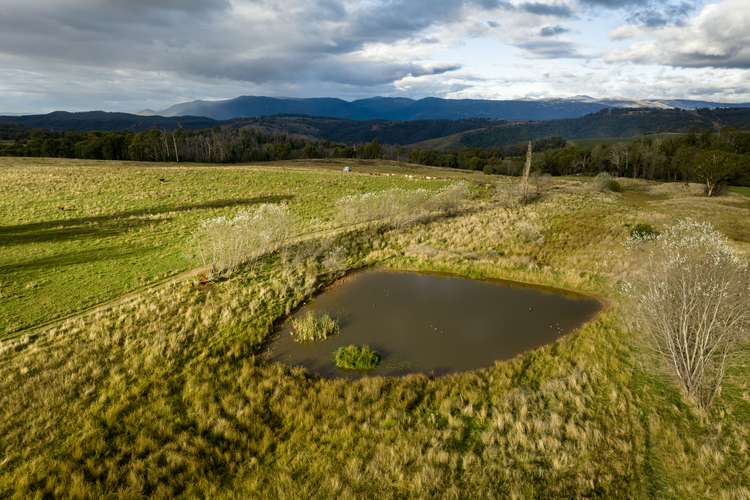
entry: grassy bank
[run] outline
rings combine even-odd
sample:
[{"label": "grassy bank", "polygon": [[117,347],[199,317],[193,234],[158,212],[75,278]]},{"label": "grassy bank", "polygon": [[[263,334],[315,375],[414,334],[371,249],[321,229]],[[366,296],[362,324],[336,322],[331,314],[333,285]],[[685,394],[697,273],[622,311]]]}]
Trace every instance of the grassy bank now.
[{"label": "grassy bank", "polygon": [[[44,494],[91,497],[155,495],[285,497],[535,497],[736,498],[750,494],[750,395],[748,357],[733,370],[713,414],[704,417],[686,403],[670,380],[651,368],[636,334],[625,329],[619,315],[618,281],[639,264],[626,245],[630,225],[644,221],[660,229],[678,217],[691,216],[715,223],[746,254],[750,248],[750,221],[746,199],[736,196],[708,201],[673,185],[631,183],[623,193],[594,193],[583,179],[557,179],[543,199],[525,208],[510,209],[494,205],[489,190],[479,189],[471,211],[397,229],[379,225],[294,245],[209,284],[193,279],[141,293],[135,301],[59,324],[37,337],[22,337],[0,345],[0,496]],[[407,269],[446,271],[475,277],[512,279],[595,294],[607,300],[608,308],[593,321],[555,343],[486,369],[443,377],[364,378],[356,381],[321,379],[302,370],[266,362],[263,349],[278,320],[349,269],[375,264]],[[197,168],[195,190],[218,174],[231,176],[206,199],[294,194],[289,204],[312,224],[330,222],[337,197],[358,190],[431,184],[436,181],[355,174],[341,178],[338,172],[294,167],[294,171]],[[182,248],[189,229],[214,211],[198,212],[176,229],[150,235],[172,234],[172,252]],[[22,225],[52,217],[17,198],[13,225]],[[149,166],[66,166],[79,173],[88,168],[106,168],[114,176],[148,172]],[[11,167],[15,176],[34,175],[40,167],[64,175],[63,165]],[[257,177],[262,191],[234,191],[241,176]],[[98,202],[129,192],[122,181]],[[38,243],[65,254],[53,240]],[[186,167],[158,168],[175,175]],[[162,273],[170,260],[153,265]],[[343,183],[334,193],[329,185],[334,181]],[[41,189],[38,179],[28,189]]]}]

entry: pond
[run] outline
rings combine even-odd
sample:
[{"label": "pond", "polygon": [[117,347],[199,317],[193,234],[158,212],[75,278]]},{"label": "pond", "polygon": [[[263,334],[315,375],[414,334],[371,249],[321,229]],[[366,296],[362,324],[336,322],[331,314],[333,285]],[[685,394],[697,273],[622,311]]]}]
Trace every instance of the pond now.
[{"label": "pond", "polygon": [[[269,346],[269,356],[271,360],[302,367],[325,377],[357,377],[363,374],[393,376],[415,373],[438,375],[492,366],[495,361],[509,359],[520,353],[548,344],[592,318],[602,307],[597,300],[563,292],[498,281],[479,281],[449,275],[394,271],[374,269],[355,273],[340,280],[301,308],[283,323]],[[291,319],[309,313],[318,314],[327,313],[339,322],[340,332],[322,341],[299,343],[291,335]],[[333,353],[339,347],[351,344],[368,345],[381,355],[381,362],[376,368],[365,373],[338,369],[333,362]]]}]

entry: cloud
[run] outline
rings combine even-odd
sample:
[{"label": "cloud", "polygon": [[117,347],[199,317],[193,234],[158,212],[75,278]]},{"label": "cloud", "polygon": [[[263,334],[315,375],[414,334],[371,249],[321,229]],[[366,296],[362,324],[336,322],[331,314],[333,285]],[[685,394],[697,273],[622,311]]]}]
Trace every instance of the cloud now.
[{"label": "cloud", "polygon": [[582,4],[587,6],[602,7],[610,9],[616,9],[643,5],[649,2],[651,0],[579,0]]},{"label": "cloud", "polygon": [[326,81],[361,86],[377,86],[409,76],[432,75],[455,69],[460,65],[415,61],[397,61],[367,57],[363,49],[374,43],[389,44],[405,40],[422,38],[421,34],[433,26],[461,21],[465,9],[501,9],[506,3],[495,0],[383,0],[365,3],[340,0],[298,0],[281,5],[271,0],[132,0],[125,2],[90,0],[58,0],[52,3],[7,0],[0,22],[0,55],[35,61],[39,67],[61,64],[106,70],[168,72],[186,78],[228,80],[259,84],[278,82]]},{"label": "cloud", "polygon": [[585,56],[579,53],[576,47],[573,43],[566,41],[542,39],[519,43],[515,45],[529,52],[534,56],[540,58],[584,58]]},{"label": "cloud", "polygon": [[628,16],[627,20],[628,24],[645,26],[650,28],[661,27],[672,24],[677,25],[683,24],[684,19],[695,9],[694,5],[684,1],[676,4],[657,4],[641,10],[637,10],[633,12]]},{"label": "cloud", "polygon": [[608,58],[611,61],[629,61],[640,63],[699,68],[704,67],[750,69],[750,4],[745,0],[723,0],[718,3],[705,6],[697,15],[676,26],[658,26],[653,29],[643,29],[623,28],[614,32],[611,36],[620,38],[631,37],[638,38],[628,48],[611,52]]},{"label": "cloud", "polygon": [[553,26],[545,26],[540,29],[539,35],[543,37],[551,37],[569,32],[569,29],[559,25],[555,25]]},{"label": "cloud", "polygon": [[[747,0],[725,0],[694,15],[688,1],[626,0],[286,0],[115,0],[0,0],[0,112],[103,108],[120,110],[157,109],[176,102],[198,98],[225,98],[243,94],[309,96],[331,95],[346,98],[380,95],[515,96],[615,92],[622,94],[647,89],[628,80],[630,74],[613,72],[613,68],[631,67],[637,80],[649,66],[695,66],[693,86],[681,80],[679,89],[720,89],[721,95],[744,95],[734,68],[746,67],[748,41]],[[598,54],[607,52],[597,31],[616,22],[622,25],[610,34],[612,47],[606,64]],[[539,78],[551,65],[538,59],[552,59],[574,77]],[[701,72],[704,65],[727,68],[735,83],[726,85],[720,71]],[[645,80],[663,93],[658,76]],[[593,61],[601,64],[593,78],[587,69]],[[565,28],[585,16],[572,32]]]},{"label": "cloud", "polygon": [[571,7],[566,4],[562,3],[525,2],[518,5],[517,8],[523,11],[533,14],[543,16],[566,17],[573,17],[573,11]]}]

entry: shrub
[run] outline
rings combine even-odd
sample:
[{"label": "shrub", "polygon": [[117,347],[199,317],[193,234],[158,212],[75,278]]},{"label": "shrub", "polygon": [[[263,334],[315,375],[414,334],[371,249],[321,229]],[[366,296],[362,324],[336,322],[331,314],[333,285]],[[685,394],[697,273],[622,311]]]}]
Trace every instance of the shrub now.
[{"label": "shrub", "polygon": [[654,227],[649,224],[645,223],[639,223],[634,225],[630,229],[630,239],[633,241],[643,241],[652,240],[656,238],[660,233]]},{"label": "shrub", "polygon": [[243,263],[277,248],[289,235],[295,223],[294,218],[285,205],[271,204],[262,204],[255,209],[240,212],[234,217],[219,217],[204,221],[195,239],[196,252],[203,265],[209,267],[212,274],[235,269]]},{"label": "shrub", "polygon": [[303,342],[322,341],[333,335],[337,334],[339,330],[338,322],[326,313],[316,316],[311,312],[309,312],[301,318],[292,320],[291,325],[291,336],[298,342]]},{"label": "shrub", "polygon": [[429,197],[429,193],[425,189],[409,190],[397,188],[378,192],[371,192],[343,197],[337,203],[339,218],[345,223],[358,223],[379,220],[401,221],[412,216],[418,209],[422,207]]},{"label": "shrub", "polygon": [[456,210],[462,201],[469,197],[470,193],[468,185],[463,182],[458,182],[433,193],[424,189],[409,190],[396,188],[377,192],[371,192],[343,197],[337,203],[337,207],[340,221],[346,223],[360,223],[372,221],[386,221],[396,224],[408,224],[432,212],[438,211],[448,213]]},{"label": "shrub", "polygon": [[532,180],[535,191],[536,198],[539,198],[545,195],[550,189],[552,185],[552,178],[550,174],[535,170],[532,174]]},{"label": "shrub", "polygon": [[429,211],[437,211],[447,213],[453,213],[460,207],[461,203],[470,197],[470,190],[467,182],[459,182],[450,185],[440,190],[426,201],[425,209]]},{"label": "shrub", "polygon": [[378,353],[367,346],[362,346],[351,345],[339,348],[335,351],[334,356],[336,366],[341,369],[356,370],[369,370],[375,368],[379,363],[381,358]]},{"label": "shrub", "polygon": [[518,185],[514,183],[497,182],[494,199],[497,203],[507,211],[511,212],[518,208],[522,205],[522,197]]},{"label": "shrub", "polygon": [[729,361],[746,337],[750,316],[747,305],[747,298],[750,291],[750,275],[747,264],[736,255],[724,236],[708,224],[684,219],[654,239],[648,251],[643,274],[625,286],[631,299],[631,312],[634,324],[645,333],[651,347],[661,356],[689,399],[705,410],[709,407],[718,393]]},{"label": "shrub", "polygon": [[538,224],[528,220],[520,220],[515,225],[516,234],[521,242],[528,244],[540,245],[544,243],[544,236],[541,229]]},{"label": "shrub", "polygon": [[622,192],[622,187],[618,181],[612,176],[606,172],[600,172],[594,179],[594,187],[597,191],[604,192]]}]

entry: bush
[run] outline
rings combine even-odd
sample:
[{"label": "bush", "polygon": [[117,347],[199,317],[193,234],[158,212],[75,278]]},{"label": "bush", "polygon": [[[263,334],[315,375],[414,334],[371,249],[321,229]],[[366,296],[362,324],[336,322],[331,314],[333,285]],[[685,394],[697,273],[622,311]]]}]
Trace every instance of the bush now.
[{"label": "bush", "polygon": [[747,264],[736,255],[724,236],[708,224],[684,219],[654,239],[647,253],[643,274],[626,285],[626,290],[631,299],[631,316],[636,327],[646,334],[649,344],[661,357],[688,397],[703,409],[708,408],[719,392],[728,363],[746,337],[750,318],[747,305],[747,298],[750,291],[750,275]]},{"label": "bush", "polygon": [[515,183],[497,182],[494,199],[502,207],[508,211],[511,212],[518,208],[522,205],[522,196],[519,189],[519,186]]},{"label": "bush", "polygon": [[618,181],[612,176],[606,172],[602,172],[597,175],[594,179],[594,187],[597,191],[604,192],[622,192],[622,187]]},{"label": "bush", "polygon": [[429,197],[429,193],[425,189],[409,190],[397,188],[378,192],[371,192],[343,197],[337,203],[339,218],[345,223],[358,223],[381,220],[401,221],[413,217],[414,213],[424,206]]},{"label": "bush", "polygon": [[296,222],[285,205],[271,204],[263,204],[252,210],[241,211],[234,217],[219,217],[208,220],[203,223],[195,240],[196,253],[204,266],[209,266],[211,274],[234,269],[254,258],[277,248],[289,235]]},{"label": "bush", "polygon": [[552,185],[552,178],[550,174],[535,170],[532,174],[532,183],[534,187],[536,197],[539,198],[545,195],[550,189]]},{"label": "bush", "polygon": [[309,311],[305,316],[299,319],[293,319],[291,323],[291,336],[298,342],[303,342],[322,341],[333,335],[337,334],[339,330],[338,323],[332,317],[325,313],[317,317]]},{"label": "bush", "polygon": [[334,356],[336,366],[341,369],[356,370],[369,370],[375,368],[379,363],[381,358],[379,354],[367,346],[362,346],[351,345],[339,348],[335,351]]},{"label": "bush", "polygon": [[448,186],[436,192],[431,192],[424,189],[408,190],[399,188],[342,197],[337,203],[337,207],[340,221],[346,223],[360,223],[372,221],[386,221],[396,224],[408,224],[432,212],[449,213],[457,209],[462,201],[469,197],[470,193],[468,185],[462,181]]},{"label": "bush", "polygon": [[654,227],[649,224],[645,223],[639,223],[634,225],[630,229],[630,239],[634,241],[643,241],[652,240],[656,238],[660,233]]},{"label": "bush", "polygon": [[470,197],[470,190],[467,182],[459,182],[450,185],[440,190],[426,201],[425,209],[429,211],[436,211],[446,213],[453,213],[460,207],[461,203]]},{"label": "bush", "polygon": [[520,220],[515,225],[515,231],[520,241],[527,244],[540,245],[544,243],[544,236],[539,225],[529,220]]}]

